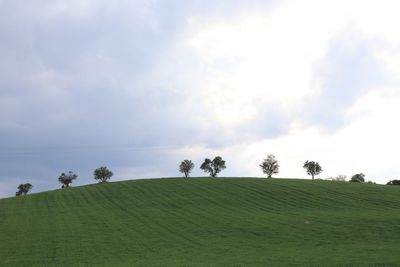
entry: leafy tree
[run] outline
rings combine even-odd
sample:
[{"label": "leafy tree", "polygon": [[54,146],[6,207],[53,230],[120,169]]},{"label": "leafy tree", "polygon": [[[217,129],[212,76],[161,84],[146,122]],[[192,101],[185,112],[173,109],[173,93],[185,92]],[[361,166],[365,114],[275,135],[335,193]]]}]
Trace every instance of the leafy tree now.
[{"label": "leafy tree", "polygon": [[392,180],[388,182],[387,185],[400,185],[400,180]]},{"label": "leafy tree", "polygon": [[26,195],[29,191],[29,190],[33,188],[33,186],[29,183],[24,183],[26,184],[21,184],[17,187],[18,191],[16,192],[16,196],[19,196],[23,194]]},{"label": "leafy tree", "polygon": [[108,169],[107,167],[103,166],[98,168],[94,171],[94,178],[95,180],[99,180],[100,183],[104,183],[108,180],[113,176],[113,172]]},{"label": "leafy tree", "polygon": [[264,174],[267,174],[268,178],[271,178],[272,174],[276,174],[279,173],[279,166],[278,162],[273,154],[271,154],[267,156],[267,157],[263,162],[260,166]]},{"label": "leafy tree", "polygon": [[310,161],[306,161],[304,164],[303,168],[305,168],[307,172],[308,175],[311,175],[313,180],[315,175],[318,175],[323,171],[321,167],[318,162]]},{"label": "leafy tree", "polygon": [[67,174],[63,173],[62,173],[58,179],[59,182],[62,183],[62,188],[68,188],[70,183],[78,177],[78,176],[71,171],[70,170]]},{"label": "leafy tree", "polygon": [[194,167],[194,163],[190,160],[185,160],[183,161],[182,161],[179,167],[179,171],[182,173],[184,173],[186,178],[187,178]]},{"label": "leafy tree", "polygon": [[360,174],[356,174],[352,176],[349,182],[365,182],[365,175],[362,173],[358,173]]},{"label": "leafy tree", "polygon": [[204,172],[210,173],[211,177],[216,177],[218,173],[222,170],[226,168],[225,162],[220,156],[216,156],[212,161],[209,159],[207,157],[200,167]]}]

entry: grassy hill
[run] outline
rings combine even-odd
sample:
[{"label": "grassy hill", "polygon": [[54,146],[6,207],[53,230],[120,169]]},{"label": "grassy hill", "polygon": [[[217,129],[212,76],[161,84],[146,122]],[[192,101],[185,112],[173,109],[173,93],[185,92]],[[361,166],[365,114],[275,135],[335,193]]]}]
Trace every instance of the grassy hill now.
[{"label": "grassy hill", "polygon": [[400,266],[400,187],[323,181],[239,178],[192,178],[188,179],[164,179],[128,181],[78,187],[0,200],[0,266],[64,266],[77,265],[130,266],[134,265],[201,266],[209,265],[226,266],[275,266],[279,265],[334,266],[340,265],[353,266]]}]

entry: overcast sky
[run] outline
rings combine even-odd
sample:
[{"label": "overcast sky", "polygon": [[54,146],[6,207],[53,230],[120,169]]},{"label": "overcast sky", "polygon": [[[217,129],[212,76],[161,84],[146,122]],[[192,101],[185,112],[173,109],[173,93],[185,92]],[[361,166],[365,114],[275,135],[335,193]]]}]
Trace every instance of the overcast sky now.
[{"label": "overcast sky", "polygon": [[33,192],[60,188],[57,179],[61,172],[74,171],[79,177],[71,186],[93,183],[93,169],[106,165],[115,173],[112,180],[180,176],[177,165],[186,158],[195,162],[194,176],[206,175],[198,169],[205,157],[223,156],[228,168],[222,172],[222,176],[263,176],[258,164],[269,154],[275,154],[281,166],[279,177],[308,178],[302,166],[306,160],[319,161],[324,171],[319,177],[324,178],[341,174],[349,176],[363,171],[367,179],[381,184],[400,177],[400,28],[399,1],[337,0],[270,1],[154,0],[113,1],[101,0],[0,0],[0,197],[14,196],[18,184],[28,182],[34,185]]}]

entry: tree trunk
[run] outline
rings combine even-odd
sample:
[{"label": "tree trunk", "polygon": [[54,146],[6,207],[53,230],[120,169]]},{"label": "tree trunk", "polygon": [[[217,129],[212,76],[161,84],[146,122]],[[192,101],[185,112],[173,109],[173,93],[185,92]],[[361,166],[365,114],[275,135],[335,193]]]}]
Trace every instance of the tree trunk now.
[{"label": "tree trunk", "polygon": [[314,174],[310,174],[312,175],[312,180],[314,180]]}]

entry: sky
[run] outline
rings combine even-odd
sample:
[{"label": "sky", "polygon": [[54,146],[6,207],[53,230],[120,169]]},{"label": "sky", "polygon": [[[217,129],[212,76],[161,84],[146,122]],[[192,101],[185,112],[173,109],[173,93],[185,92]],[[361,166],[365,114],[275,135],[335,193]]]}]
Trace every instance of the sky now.
[{"label": "sky", "polygon": [[353,0],[263,0],[238,1],[184,0],[69,0],[0,1],[0,198],[14,196],[18,184],[30,182],[34,187],[32,193],[61,188],[57,180],[62,172],[74,171],[79,176],[72,186],[94,183],[93,170],[104,165],[114,172],[113,181],[142,178],[183,176],[178,171],[179,163],[186,158],[196,163],[192,176],[207,176],[199,168],[204,158],[223,157],[227,166],[220,176],[264,177],[259,165],[270,153],[275,155],[281,167],[277,177],[310,179],[302,166],[306,160],[318,161],[324,170],[317,178],[364,173],[367,179],[382,184],[400,177],[400,129],[398,121],[400,110],[400,4],[394,0],[369,1]]}]

